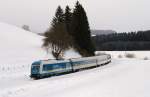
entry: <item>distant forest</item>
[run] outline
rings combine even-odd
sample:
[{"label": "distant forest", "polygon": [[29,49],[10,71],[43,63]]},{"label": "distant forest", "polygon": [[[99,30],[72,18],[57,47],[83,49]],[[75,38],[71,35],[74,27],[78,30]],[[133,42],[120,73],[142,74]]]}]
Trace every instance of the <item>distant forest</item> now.
[{"label": "distant forest", "polygon": [[94,37],[92,37],[94,43],[96,48],[96,50],[101,51],[124,51],[129,50],[127,51],[140,50],[150,50],[150,30],[146,31],[142,31],[132,32],[125,33],[127,32],[121,33],[116,33],[105,35],[98,35]]}]

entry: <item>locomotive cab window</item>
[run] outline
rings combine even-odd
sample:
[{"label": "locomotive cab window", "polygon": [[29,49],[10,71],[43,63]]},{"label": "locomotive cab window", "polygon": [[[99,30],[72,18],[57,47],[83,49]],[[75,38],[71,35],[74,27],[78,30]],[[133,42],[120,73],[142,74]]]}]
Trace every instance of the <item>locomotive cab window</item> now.
[{"label": "locomotive cab window", "polygon": [[36,74],[39,73],[40,66],[32,66],[32,71],[31,69],[32,74]]}]

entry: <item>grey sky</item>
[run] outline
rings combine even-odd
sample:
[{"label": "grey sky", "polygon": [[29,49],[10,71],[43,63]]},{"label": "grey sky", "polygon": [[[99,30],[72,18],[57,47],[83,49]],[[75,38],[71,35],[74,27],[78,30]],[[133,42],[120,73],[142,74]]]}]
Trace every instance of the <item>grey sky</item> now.
[{"label": "grey sky", "polygon": [[[150,0],[79,0],[85,8],[86,11],[88,16],[91,29],[110,29],[115,30],[119,32],[128,31],[142,30],[146,30],[150,29],[150,11],[149,13],[150,5]],[[58,5],[61,5],[64,9],[65,5],[70,5],[71,8],[75,4],[76,0],[0,0],[0,21],[5,22],[19,26],[21,26],[25,24],[29,25],[32,30],[36,32],[42,32],[46,30],[49,26],[52,18]]]}]

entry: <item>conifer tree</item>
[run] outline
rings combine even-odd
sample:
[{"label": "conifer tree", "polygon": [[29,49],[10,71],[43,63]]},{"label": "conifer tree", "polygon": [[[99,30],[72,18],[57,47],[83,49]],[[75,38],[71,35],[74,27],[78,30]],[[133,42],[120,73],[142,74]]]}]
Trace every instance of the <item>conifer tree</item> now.
[{"label": "conifer tree", "polygon": [[86,17],[86,13],[84,9],[81,4],[77,1],[76,5],[75,6],[75,10],[74,8],[71,24],[71,34],[74,40],[75,46],[75,48],[83,57],[92,56],[94,55],[95,49],[91,39],[91,33],[89,25],[87,15]]},{"label": "conifer tree", "polygon": [[70,32],[70,26],[72,18],[72,13],[70,8],[67,4],[65,11],[64,17],[67,31],[68,31],[69,34]]}]

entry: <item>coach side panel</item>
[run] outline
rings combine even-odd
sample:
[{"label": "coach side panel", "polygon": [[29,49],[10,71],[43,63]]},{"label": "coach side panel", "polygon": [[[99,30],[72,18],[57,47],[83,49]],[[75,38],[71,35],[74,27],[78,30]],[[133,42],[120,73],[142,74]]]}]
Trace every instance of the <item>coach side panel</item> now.
[{"label": "coach side panel", "polygon": [[76,70],[78,70],[91,67],[97,66],[97,60],[93,58],[94,59],[90,59],[86,58],[88,59],[85,58],[83,59],[78,59],[72,60],[73,65],[73,69]]},{"label": "coach side panel", "polygon": [[110,55],[101,55],[103,56],[99,56],[98,55],[97,60],[98,65],[102,65],[108,63],[110,61],[111,61]]}]

